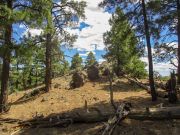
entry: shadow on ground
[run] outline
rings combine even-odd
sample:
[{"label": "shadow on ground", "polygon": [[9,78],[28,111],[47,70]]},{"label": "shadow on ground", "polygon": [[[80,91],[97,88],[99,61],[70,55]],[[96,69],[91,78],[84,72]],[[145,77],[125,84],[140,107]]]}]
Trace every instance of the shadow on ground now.
[{"label": "shadow on ground", "polygon": [[[135,120],[125,119],[114,131],[113,135],[165,135],[179,135],[180,129],[180,121],[139,121]],[[101,130],[104,124],[103,122],[97,122],[99,123],[79,124],[72,124],[66,128],[59,127],[53,128],[34,128],[24,129],[14,135],[100,135],[102,134]],[[164,100],[160,100],[154,103],[152,103],[150,98],[135,97],[131,97],[129,98],[124,99],[126,100],[116,102],[116,104],[118,104],[124,101],[133,103],[132,104],[133,108],[152,107],[157,105],[160,103],[164,102]],[[105,102],[100,102],[91,106],[88,106],[88,110],[92,113],[99,113],[93,108],[98,108],[101,112],[104,111],[113,111],[112,107],[109,103]],[[70,116],[75,115],[79,114],[79,115],[87,113],[87,110],[84,108],[77,108],[70,111],[62,113],[56,114],[52,114],[43,119],[47,119],[48,117],[57,116],[72,115]]]},{"label": "shadow on ground", "polygon": [[[119,80],[114,81],[112,86],[112,90],[115,92],[121,92],[136,91],[140,91],[144,89],[141,89],[138,85],[128,82],[128,80],[123,80],[117,79]],[[100,84],[102,81],[102,83],[106,82],[107,83],[103,86],[103,90],[109,91],[110,87],[109,89],[109,81],[107,79],[103,78],[101,82],[100,80]]]}]

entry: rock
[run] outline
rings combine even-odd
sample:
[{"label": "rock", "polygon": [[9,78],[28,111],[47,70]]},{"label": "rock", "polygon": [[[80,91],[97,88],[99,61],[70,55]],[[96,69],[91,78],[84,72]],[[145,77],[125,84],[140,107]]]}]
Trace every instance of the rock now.
[{"label": "rock", "polygon": [[105,66],[106,67],[110,65],[107,61],[105,61],[103,62],[99,65],[100,70],[101,68],[102,70]]},{"label": "rock", "polygon": [[97,66],[95,65],[90,66],[87,70],[88,78],[88,79],[92,81],[94,81],[98,79],[99,79],[99,70]]},{"label": "rock", "polygon": [[62,86],[59,84],[57,82],[54,86],[54,88],[60,88]]},{"label": "rock", "polygon": [[8,132],[8,128],[7,127],[3,127],[5,128],[2,128],[2,132]]},{"label": "rock", "polygon": [[105,68],[102,74],[104,76],[108,76],[110,72],[108,68]]},{"label": "rock", "polygon": [[44,102],[48,100],[43,97],[41,101],[42,102]]},{"label": "rock", "polygon": [[95,97],[92,98],[96,101],[100,99],[96,97]]},{"label": "rock", "polygon": [[73,89],[78,88],[83,86],[86,80],[86,76],[83,72],[77,71],[73,74],[72,79],[72,81],[70,83],[70,87]]},{"label": "rock", "polygon": [[69,86],[66,86],[65,89],[68,90],[72,87]]}]

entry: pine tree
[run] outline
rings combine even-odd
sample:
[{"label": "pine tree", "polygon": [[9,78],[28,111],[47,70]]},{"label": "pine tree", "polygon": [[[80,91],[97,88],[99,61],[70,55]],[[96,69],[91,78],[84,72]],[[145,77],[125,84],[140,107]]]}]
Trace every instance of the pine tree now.
[{"label": "pine tree", "polygon": [[[12,43],[11,44],[12,32],[12,25],[11,23],[7,23],[4,27],[5,30],[4,35],[4,43],[3,47],[5,48],[4,51],[3,55],[2,53],[3,63],[2,67],[1,82],[1,88],[0,105],[0,112],[1,112],[5,111],[7,107],[8,93],[8,83],[9,79],[10,63],[10,47]],[[4,9],[4,10],[8,10],[11,11],[13,7],[13,2],[10,0],[8,0],[7,3],[4,1],[3,0],[0,4],[0,7]],[[5,22],[3,21],[7,20],[6,16],[4,13],[2,22]],[[7,17],[11,16],[8,13]],[[5,9],[5,4],[8,7],[6,8]],[[1,24],[0,28],[2,26]],[[2,16],[1,14],[0,16]]]},{"label": "pine tree", "polygon": [[54,37],[52,41],[52,45],[51,43],[52,47],[52,78],[59,76],[61,76],[65,74],[69,71],[69,65],[68,61],[65,60],[64,52],[60,49],[60,43],[58,37]]},{"label": "pine tree", "polygon": [[63,42],[74,42],[74,41],[76,37],[77,36],[71,35],[64,30],[67,26],[75,25],[77,21],[73,21],[73,19],[72,19],[74,16],[78,18],[84,18],[84,9],[86,5],[86,3],[82,1],[83,2],[76,2],[72,0],[71,1],[65,0],[62,1],[60,0],[54,2],[51,0],[49,5],[51,5],[50,11],[49,9],[47,12],[47,16],[46,20],[47,24],[46,31],[46,59],[45,63],[46,67],[46,74],[45,79],[46,91],[49,91],[51,87],[52,75],[52,70],[51,65],[52,61],[51,52],[52,50],[51,41],[53,38],[53,34],[51,33],[60,34],[66,40]]},{"label": "pine tree", "polygon": [[88,54],[87,59],[86,57],[86,62],[85,62],[87,67],[88,67],[96,63],[96,59],[93,53],[93,52],[90,51]]},{"label": "pine tree", "polygon": [[152,57],[151,42],[151,38],[156,38],[160,35],[159,34],[154,27],[156,27],[156,25],[154,25],[154,21],[155,17],[152,16],[152,12],[148,12],[147,7],[147,5],[149,1],[142,0],[138,1],[129,0],[123,1],[125,0],[103,0],[105,1],[101,2],[99,6],[104,7],[112,6],[114,5],[116,7],[121,7],[128,19],[128,21],[133,25],[131,26],[135,26],[134,28],[136,35],[136,36],[143,37],[146,39],[146,44],[148,49],[149,75],[149,82],[151,90],[152,101],[156,101],[157,100],[157,96],[155,88],[153,72],[153,64]]},{"label": "pine tree", "polygon": [[0,112],[2,112],[6,110],[8,98],[8,85],[10,69],[11,53],[14,48],[15,50],[15,48],[12,42],[12,38],[13,24],[18,23],[16,22],[26,23],[27,25],[31,23],[32,24],[41,24],[43,19],[45,15],[44,13],[48,8],[47,4],[46,6],[47,0],[43,0],[39,1],[35,0],[29,0],[23,1],[18,0],[14,1],[10,0],[5,0],[7,1],[0,1],[0,17],[2,18],[0,21],[0,27],[4,29],[4,45],[2,46],[3,50],[2,58],[3,58],[2,74],[1,81],[1,87],[0,106]]},{"label": "pine tree", "polygon": [[[137,51],[138,47],[138,43],[137,39],[133,30],[130,26],[127,19],[121,9],[118,8],[115,13],[109,21],[111,27],[110,31],[106,32],[104,35],[104,39],[106,47],[107,53],[104,57],[105,58],[111,63],[112,63],[116,74],[119,76],[123,74],[125,72],[126,74],[129,73],[134,76],[139,77],[144,75],[145,71],[145,69],[141,69],[146,67],[145,66],[139,59],[140,53]],[[139,76],[136,74],[140,73]],[[137,66],[141,66],[141,68],[140,68]],[[136,62],[136,66],[134,65]],[[132,67],[132,65],[134,66],[136,67]]]},{"label": "pine tree", "polygon": [[73,69],[78,70],[82,68],[82,64],[83,60],[82,59],[79,55],[79,53],[76,53],[73,57],[71,63],[71,69]]},{"label": "pine tree", "polygon": [[15,52],[14,50],[14,54],[11,59],[11,65],[10,83],[10,87],[11,91],[9,92],[13,92],[15,90],[21,90],[26,89],[33,86],[37,86],[39,84],[43,82],[44,74],[44,55],[45,51],[44,47],[44,43],[39,41],[41,39],[38,37],[33,37],[30,35],[27,37],[25,36],[21,39],[19,44],[18,45],[18,50],[17,48]]},{"label": "pine tree", "polygon": [[[159,17],[157,18],[156,19],[156,23],[158,26],[158,31],[162,33],[160,38],[160,42],[155,45],[157,46],[155,46],[157,50],[156,54],[158,61],[169,61],[177,68],[178,78],[178,82],[180,85],[180,60],[179,62],[180,56],[180,1],[178,0],[156,0],[154,1],[150,1],[148,5],[148,8],[151,9],[151,13],[152,12]],[[177,64],[173,62],[175,58],[178,61]],[[176,42],[178,42],[178,45],[176,49],[176,46]],[[161,51],[162,49],[163,51],[163,52]]]}]

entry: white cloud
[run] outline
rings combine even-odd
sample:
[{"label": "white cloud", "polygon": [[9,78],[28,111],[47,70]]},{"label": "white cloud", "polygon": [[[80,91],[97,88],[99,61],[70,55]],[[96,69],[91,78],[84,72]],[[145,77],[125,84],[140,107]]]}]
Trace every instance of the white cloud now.
[{"label": "white cloud", "polygon": [[20,23],[19,28],[25,28],[27,27],[23,24],[21,24]]},{"label": "white cloud", "polygon": [[[90,52],[89,50],[88,52],[84,53],[80,53],[79,55],[83,57],[87,57]],[[92,52],[94,55],[97,54],[93,51]]]},{"label": "white cloud", "polygon": [[99,59],[98,62],[99,63],[101,64],[102,63],[107,60],[103,59]]},{"label": "white cloud", "polygon": [[[165,62],[161,62],[157,63],[154,62],[153,64],[154,70],[155,71],[159,72],[162,76],[166,76],[170,75],[170,72],[172,72],[172,69],[176,69],[170,62],[166,62],[165,64]],[[146,69],[148,72],[148,58],[146,57],[141,57],[141,60],[147,64]],[[177,60],[174,59],[173,62],[177,63]]]},{"label": "white cloud", "polygon": [[[159,62],[157,63],[153,62],[154,71],[155,71],[159,72],[162,76],[166,76],[170,75],[170,71],[171,73],[173,68],[173,70],[176,69],[170,62]],[[148,56],[146,55],[148,55],[147,51],[147,47],[145,47],[145,56],[140,58],[141,60],[142,61],[146,63],[147,64],[146,68],[148,71],[148,62],[149,64],[148,60]],[[174,42],[169,44],[167,43],[168,46],[176,48],[177,47],[177,43]],[[177,66],[177,59],[172,59],[172,60]],[[152,49],[152,54],[154,54],[156,50],[153,48]],[[162,49],[161,50],[160,49],[161,53],[165,51]],[[153,61],[155,61],[154,59]]]},{"label": "white cloud", "polygon": [[[103,33],[104,33],[110,29],[110,26],[108,22],[111,16],[112,15],[106,12],[104,14],[103,9],[99,8],[98,5],[102,0],[84,0],[87,2],[87,6],[85,10],[86,19],[84,20],[79,20],[82,21],[86,21],[84,22],[90,25],[90,27],[83,28],[82,31],[81,31],[77,29],[73,29],[73,30],[69,28],[65,29],[68,31],[72,34],[74,34],[78,35],[78,39],[77,40],[74,44],[74,48],[75,48],[79,51],[88,51],[85,53],[81,53],[80,56],[86,57],[89,52],[90,51],[94,51],[95,49],[99,50],[103,50],[105,46],[103,42]],[[170,68],[174,68],[173,65],[168,62],[166,63],[160,62],[162,63],[153,63],[154,65],[154,70],[159,72],[162,75],[169,75],[170,71],[171,71]],[[24,35],[27,35],[28,31],[33,35],[31,36],[40,35],[43,31],[40,29],[29,29],[24,32]],[[147,47],[145,52],[146,56],[141,58],[141,60],[148,64],[147,53]],[[101,63],[105,61],[105,59],[99,59],[98,62]],[[154,53],[154,49],[152,47],[152,53]],[[173,43],[169,45],[173,47]],[[80,0],[75,0],[78,1],[82,1]],[[145,68],[148,69],[148,66]],[[176,45],[175,45],[176,47],[178,46]],[[25,26],[20,26],[23,27]]]},{"label": "white cloud", "polygon": [[[72,34],[78,35],[78,39],[77,40],[74,44],[74,48],[75,48],[80,51],[94,51],[95,49],[99,50],[103,50],[105,46],[103,42],[103,33],[104,33],[110,29],[109,23],[108,20],[109,20],[111,16],[112,15],[106,12],[103,12],[103,9],[97,6],[103,0],[84,0],[87,2],[87,6],[85,9],[86,20],[80,20],[80,22],[84,21],[86,23],[90,25],[90,27],[83,28],[82,31],[81,31],[77,29],[73,29],[67,28],[66,30]],[[31,36],[40,35],[42,31],[43,30],[37,29],[28,29],[30,30],[26,30],[23,35],[27,35],[28,31],[29,32],[33,35]],[[78,1],[83,1],[81,0],[75,0]]]},{"label": "white cloud", "polygon": [[[104,33],[111,28],[110,27],[108,21],[111,16],[111,14],[103,12],[103,9],[99,8],[98,5],[102,0],[86,0],[87,4],[85,11],[86,18],[85,23],[89,24],[92,27],[87,27],[82,30],[83,31],[75,30],[69,30],[70,32],[79,36],[77,40],[74,44],[74,48],[76,48],[79,50],[81,50],[92,51],[96,49],[99,50],[103,50],[105,46],[104,47],[103,38],[103,33]],[[77,0],[80,1],[82,0]],[[81,21],[83,21],[82,19]]]},{"label": "white cloud", "polygon": [[28,36],[28,32],[29,34],[30,32],[31,36],[34,36],[32,37],[40,35],[43,31],[42,29],[36,29],[31,28],[27,29],[22,35],[25,36],[23,35]]}]

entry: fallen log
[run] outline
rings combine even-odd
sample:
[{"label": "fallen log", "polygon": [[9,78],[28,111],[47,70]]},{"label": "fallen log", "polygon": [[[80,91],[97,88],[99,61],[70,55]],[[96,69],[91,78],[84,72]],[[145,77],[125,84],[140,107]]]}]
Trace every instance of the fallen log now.
[{"label": "fallen log", "polygon": [[39,95],[46,93],[44,85],[43,87],[39,87],[34,89],[30,92],[29,93],[25,93],[22,97],[16,100],[15,102],[9,104],[11,105],[15,105],[24,103],[34,100],[38,97],[39,97]]},{"label": "fallen log", "polygon": [[[25,121],[20,121],[19,124],[20,127],[29,127],[34,128],[39,127],[43,128],[58,127],[66,127],[72,124],[77,123],[91,123],[104,122],[108,121],[108,124],[112,125],[109,127],[112,127],[114,123],[115,124],[116,124],[122,120],[127,116],[130,111],[130,107],[128,103],[122,103],[118,108],[116,113],[112,112],[114,111],[105,112],[101,112],[97,111],[93,112],[75,113],[67,115],[57,115],[51,116],[44,118],[43,117],[39,118],[35,118],[31,120]],[[109,120],[110,117],[112,116],[115,115],[113,118],[114,119]]]},{"label": "fallen log", "polygon": [[166,85],[162,82],[155,82],[155,86],[161,89],[166,91],[167,89],[166,90]]},{"label": "fallen log", "polygon": [[75,113],[67,115],[65,115],[65,116],[61,114],[59,115],[50,116],[45,118],[36,118],[31,120],[25,121],[23,121],[19,122],[19,126],[24,127],[41,127],[45,128],[54,127],[66,127],[74,123],[90,123],[105,122],[107,121],[109,117],[113,115],[115,113],[112,111],[100,113],[98,112],[88,112],[84,111],[83,113]]},{"label": "fallen log", "polygon": [[[167,89],[166,88],[166,84],[162,82],[158,82],[156,81],[154,82],[155,86],[156,87],[166,91]],[[148,82],[146,82],[142,84],[146,85],[150,85],[149,84]],[[137,79],[137,78],[133,78],[139,82],[142,82]]]},{"label": "fallen log", "polygon": [[[132,79],[126,76],[123,76],[130,81],[132,83],[133,83],[146,90],[148,94],[149,93],[150,95],[151,91],[150,86],[148,86],[144,84],[138,80],[136,79],[137,80],[133,79]],[[168,97],[168,93],[165,91],[161,89],[156,89],[157,96],[163,98],[167,98]]]},{"label": "fallen log", "polygon": [[0,123],[7,123],[12,124],[21,122],[23,120],[16,119],[4,118],[6,119],[0,118]]},{"label": "fallen log", "polygon": [[104,132],[103,130],[102,135],[112,135],[114,130],[121,121],[125,118],[126,118],[129,113],[131,108],[131,104],[129,103],[121,103],[123,104],[119,105],[116,111],[116,113],[114,117],[109,119],[108,122],[104,128]]},{"label": "fallen log", "polygon": [[132,110],[131,112],[128,116],[128,118],[132,119],[141,120],[163,120],[176,119],[180,119],[180,106],[176,107],[169,107],[153,108],[147,108],[140,110]]},{"label": "fallen log", "polygon": [[[169,107],[153,108],[133,109],[127,114],[125,113],[122,115],[120,115],[116,112],[115,114],[113,110],[109,111],[105,111],[100,113],[98,112],[94,112],[86,113],[88,112],[81,113],[77,113],[66,115],[59,114],[52,116],[47,117],[43,117],[35,118],[30,120],[24,121],[13,119],[0,119],[1,124],[6,123],[15,123],[20,127],[24,128],[25,127],[32,127],[30,128],[41,127],[45,128],[54,127],[66,127],[72,124],[77,123],[90,123],[105,122],[109,120],[109,121],[108,123],[110,127],[114,127],[112,125],[122,120],[126,117],[130,119],[141,120],[165,120],[176,119],[180,119],[180,106],[176,107]],[[112,117],[112,119],[108,120],[110,119],[108,118]]]}]

